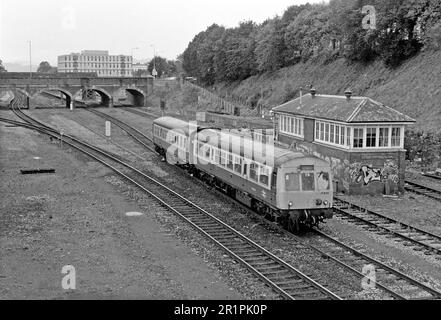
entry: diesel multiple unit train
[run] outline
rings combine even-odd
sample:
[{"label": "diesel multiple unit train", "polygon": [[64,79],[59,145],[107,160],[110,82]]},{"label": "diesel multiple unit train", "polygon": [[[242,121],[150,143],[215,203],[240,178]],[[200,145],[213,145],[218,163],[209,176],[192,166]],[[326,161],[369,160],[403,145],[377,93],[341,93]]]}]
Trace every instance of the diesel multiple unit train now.
[{"label": "diesel multiple unit train", "polygon": [[170,163],[179,165],[210,185],[219,189],[269,219],[280,223],[289,230],[294,232],[299,231],[302,226],[317,226],[326,219],[332,218],[332,205],[333,197],[332,174],[330,166],[326,161],[313,156],[280,148],[271,143],[267,143],[261,139],[257,140],[238,133],[212,128],[206,128],[171,117],[162,117],[153,122],[153,140],[156,151]]}]

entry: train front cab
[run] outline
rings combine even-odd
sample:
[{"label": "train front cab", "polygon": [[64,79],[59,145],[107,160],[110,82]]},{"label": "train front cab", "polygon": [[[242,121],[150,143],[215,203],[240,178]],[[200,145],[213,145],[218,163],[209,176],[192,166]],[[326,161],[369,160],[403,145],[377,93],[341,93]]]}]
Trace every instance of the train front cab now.
[{"label": "train front cab", "polygon": [[301,224],[305,225],[309,227],[318,226],[319,222],[332,218],[333,214],[332,208],[333,200],[332,174],[329,166],[324,160],[312,157],[291,160],[283,163],[278,170],[277,175],[278,179],[277,184],[277,206],[282,212],[283,222],[289,231],[299,231]]}]

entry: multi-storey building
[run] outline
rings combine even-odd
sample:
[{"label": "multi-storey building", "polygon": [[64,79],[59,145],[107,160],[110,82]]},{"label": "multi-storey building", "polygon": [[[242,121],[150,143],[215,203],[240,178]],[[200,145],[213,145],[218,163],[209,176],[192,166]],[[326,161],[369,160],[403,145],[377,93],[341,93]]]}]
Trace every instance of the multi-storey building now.
[{"label": "multi-storey building", "polygon": [[100,77],[133,77],[133,70],[132,66],[133,60],[131,56],[121,55],[109,55],[108,51],[92,50],[86,50],[79,53],[73,53],[66,55],[62,55],[58,57],[58,73],[80,73],[95,72]]}]

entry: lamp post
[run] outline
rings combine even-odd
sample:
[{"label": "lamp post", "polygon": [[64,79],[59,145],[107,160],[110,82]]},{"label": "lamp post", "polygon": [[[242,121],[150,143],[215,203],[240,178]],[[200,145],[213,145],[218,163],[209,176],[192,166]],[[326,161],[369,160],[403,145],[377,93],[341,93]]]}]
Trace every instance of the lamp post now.
[{"label": "lamp post", "polygon": [[133,66],[134,62],[133,53],[134,50],[139,50],[140,48],[138,47],[134,47],[136,48],[132,48],[131,51],[132,65],[131,63],[132,76],[133,78]]},{"label": "lamp post", "polygon": [[153,62],[154,64],[152,72],[152,75],[155,79],[157,74],[156,67],[156,50],[154,45],[150,45],[153,49],[154,55]]},{"label": "lamp post", "polygon": [[31,41],[27,41],[29,42],[29,59],[30,63],[29,70],[29,78],[31,81],[32,77],[32,52]]}]

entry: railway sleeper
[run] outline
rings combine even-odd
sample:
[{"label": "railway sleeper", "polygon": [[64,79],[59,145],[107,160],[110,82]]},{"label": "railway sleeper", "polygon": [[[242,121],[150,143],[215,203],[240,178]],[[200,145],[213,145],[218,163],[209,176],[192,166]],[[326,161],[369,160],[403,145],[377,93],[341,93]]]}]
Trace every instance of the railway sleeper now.
[{"label": "railway sleeper", "polygon": [[257,256],[251,256],[241,257],[243,260],[251,264],[266,263],[272,262],[273,260],[266,256],[261,255],[259,256],[255,255]]}]

